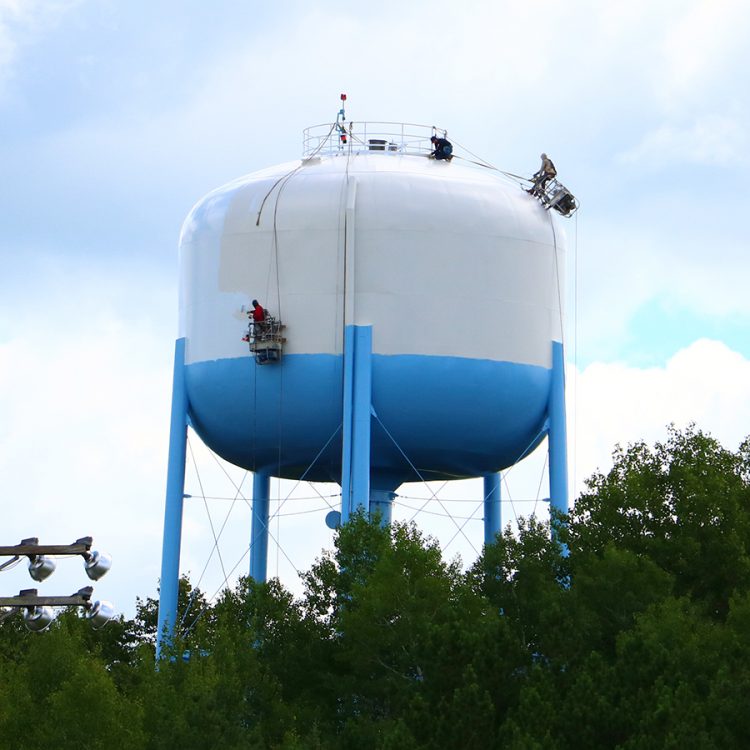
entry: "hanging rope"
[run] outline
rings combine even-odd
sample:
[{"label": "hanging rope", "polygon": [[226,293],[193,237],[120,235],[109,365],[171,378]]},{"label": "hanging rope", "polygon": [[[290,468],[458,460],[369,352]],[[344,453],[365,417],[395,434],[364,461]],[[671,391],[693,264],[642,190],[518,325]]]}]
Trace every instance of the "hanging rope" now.
[{"label": "hanging rope", "polygon": [[561,342],[563,346],[563,352],[565,349],[565,335],[562,304],[562,295],[559,264],[558,253],[558,249],[554,224],[554,218],[548,210],[553,240],[554,257],[558,307],[558,317],[560,326]]}]

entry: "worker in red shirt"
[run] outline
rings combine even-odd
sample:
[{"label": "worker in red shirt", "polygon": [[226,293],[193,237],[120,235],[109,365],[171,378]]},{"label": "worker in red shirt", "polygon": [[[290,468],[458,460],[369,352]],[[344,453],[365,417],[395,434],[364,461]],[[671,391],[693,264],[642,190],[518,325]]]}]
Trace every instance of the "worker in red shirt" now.
[{"label": "worker in red shirt", "polygon": [[266,317],[266,310],[261,306],[257,300],[252,300],[253,310],[246,313],[251,319],[248,329],[247,334],[243,337],[243,341],[254,343],[256,336],[262,332],[262,327]]},{"label": "worker in red shirt", "polygon": [[257,300],[253,300],[252,303],[254,309],[251,314],[254,322],[264,322],[266,315],[266,313],[263,307],[259,304]]}]

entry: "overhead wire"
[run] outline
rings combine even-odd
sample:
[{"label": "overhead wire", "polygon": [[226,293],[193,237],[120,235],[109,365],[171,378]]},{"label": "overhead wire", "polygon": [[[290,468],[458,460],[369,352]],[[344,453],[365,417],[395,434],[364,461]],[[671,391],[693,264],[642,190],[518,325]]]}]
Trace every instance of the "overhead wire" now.
[{"label": "overhead wire", "polygon": [[22,560],[21,556],[17,555],[10,559],[6,561],[0,565],[0,573],[15,568]]}]

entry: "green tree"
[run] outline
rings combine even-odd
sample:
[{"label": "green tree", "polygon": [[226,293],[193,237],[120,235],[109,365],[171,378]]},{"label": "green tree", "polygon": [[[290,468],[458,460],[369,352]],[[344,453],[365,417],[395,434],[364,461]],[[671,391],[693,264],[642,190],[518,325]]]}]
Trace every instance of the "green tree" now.
[{"label": "green tree", "polygon": [[715,439],[692,427],[684,431],[671,428],[667,441],[650,448],[641,442],[615,452],[613,468],[606,474],[596,474],[587,482],[588,490],[577,499],[566,537],[572,554],[588,552],[601,554],[608,544],[649,558],[674,578],[674,593],[678,596],[686,595],[703,605],[711,617],[724,618],[728,611],[730,598],[735,590],[747,590],[750,585],[750,442],[746,440],[737,453],[724,449]]}]

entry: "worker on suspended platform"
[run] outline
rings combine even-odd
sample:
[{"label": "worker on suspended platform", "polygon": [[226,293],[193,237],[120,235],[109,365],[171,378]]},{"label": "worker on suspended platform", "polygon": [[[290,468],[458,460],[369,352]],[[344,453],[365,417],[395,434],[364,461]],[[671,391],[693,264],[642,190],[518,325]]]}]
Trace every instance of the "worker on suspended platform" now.
[{"label": "worker on suspended platform", "polygon": [[556,169],[553,163],[546,153],[542,153],[540,158],[542,163],[540,169],[532,176],[533,184],[527,192],[531,194],[538,195],[542,194],[548,182],[556,177],[557,173]]},{"label": "worker on suspended platform", "polygon": [[260,304],[255,298],[252,302],[253,309],[246,312],[250,320],[247,333],[243,338],[242,341],[253,343],[256,336],[262,332],[262,328],[267,316],[266,310]]},{"label": "worker on suspended platform", "polygon": [[437,160],[444,160],[451,161],[453,157],[452,152],[453,148],[451,143],[445,138],[438,138],[435,134],[430,139],[434,149],[429,156]]}]

